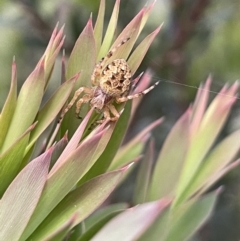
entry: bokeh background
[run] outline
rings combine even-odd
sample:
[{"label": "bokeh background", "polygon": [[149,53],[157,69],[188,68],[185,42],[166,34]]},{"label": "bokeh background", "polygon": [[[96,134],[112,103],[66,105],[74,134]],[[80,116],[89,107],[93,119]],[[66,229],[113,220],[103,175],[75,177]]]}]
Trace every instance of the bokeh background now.
[{"label": "bokeh background", "polygon": [[[153,73],[152,81],[161,80],[160,85],[144,97],[129,129],[127,139],[139,132],[143,127],[161,116],[165,116],[165,121],[153,134],[157,154],[171,127],[194,99],[199,84],[205,81],[210,73],[213,79],[210,95],[212,99],[226,82],[231,83],[240,78],[240,0],[157,0],[149,21],[140,38],[151,32],[164,21],[164,26],[152,45],[137,73],[150,69]],[[76,40],[92,12],[94,21],[96,17],[100,0],[17,0],[13,1],[1,0],[0,5],[0,109],[7,95],[10,83],[12,57],[15,56],[18,68],[18,75],[19,87],[30,73],[43,53],[56,23],[65,24],[66,41],[64,47],[68,56]],[[236,168],[219,182],[216,186],[223,185],[224,189],[220,197],[213,216],[191,241],[235,241],[240,240],[240,168]],[[145,4],[145,0],[121,0],[121,7],[117,32],[119,33]],[[133,174],[118,190],[112,198],[112,201],[131,201],[131,190],[135,178]],[[240,98],[236,103],[231,115],[222,134],[223,136],[240,127]],[[61,55],[56,64],[52,79],[47,90],[47,95],[51,94],[61,81],[60,74],[60,67]],[[110,16],[115,0],[106,0],[106,24]]]}]

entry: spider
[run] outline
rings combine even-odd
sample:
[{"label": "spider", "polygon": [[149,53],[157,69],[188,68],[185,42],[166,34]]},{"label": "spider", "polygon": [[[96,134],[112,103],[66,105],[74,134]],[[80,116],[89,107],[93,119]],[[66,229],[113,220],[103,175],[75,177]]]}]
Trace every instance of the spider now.
[{"label": "spider", "polygon": [[[141,92],[135,94],[129,95],[131,91],[132,87],[132,83],[131,79],[132,77],[131,70],[128,64],[125,59],[115,59],[110,63],[106,65],[106,64],[109,59],[118,48],[126,43],[130,38],[128,38],[120,42],[116,47],[109,51],[107,55],[103,58],[101,60],[96,66],[91,77],[92,87],[80,87],[75,93],[72,99],[64,110],[61,114],[60,121],[66,113],[74,104],[76,101],[76,115],[79,119],[79,115],[82,104],[86,103],[90,103],[90,106],[94,108],[98,112],[103,113],[103,119],[96,122],[101,123],[105,120],[116,121],[120,117],[120,113],[117,110],[113,104],[114,102],[119,103],[125,102],[132,99],[137,98],[146,94],[154,88],[160,82],[156,82],[155,84]],[[84,94],[77,102],[77,100],[82,93]]]}]

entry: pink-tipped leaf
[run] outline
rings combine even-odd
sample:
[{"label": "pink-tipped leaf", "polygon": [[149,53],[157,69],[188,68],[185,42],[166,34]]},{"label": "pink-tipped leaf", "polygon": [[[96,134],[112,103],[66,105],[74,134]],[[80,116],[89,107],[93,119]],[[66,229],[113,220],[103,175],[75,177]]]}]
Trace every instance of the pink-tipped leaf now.
[{"label": "pink-tipped leaf", "polygon": [[44,61],[40,62],[24,83],[22,87],[18,96],[16,108],[7,134],[1,151],[4,151],[10,147],[19,137],[19,136],[25,132],[28,127],[32,124],[36,116],[40,106],[44,92],[45,81],[44,74],[45,76],[44,65]]},{"label": "pink-tipped leaf", "polygon": [[0,236],[0,240],[19,240],[20,237],[24,229],[27,225],[41,195],[44,185],[46,181],[50,160],[52,150],[51,149],[35,159],[28,164],[18,175],[13,181],[8,188],[4,194],[0,202],[0,230],[1,228]]},{"label": "pink-tipped leaf", "polygon": [[69,219],[73,214],[77,212],[78,214],[73,225],[74,226],[79,223],[88,216],[106,199],[116,186],[120,180],[121,176],[125,169],[122,169],[117,171],[104,174],[95,178],[91,180],[69,193],[56,207],[48,216],[43,222],[34,232],[27,240],[28,241],[33,240],[37,241],[41,241],[47,235],[51,232],[56,229]]},{"label": "pink-tipped leaf", "polygon": [[0,151],[8,131],[16,106],[17,100],[17,71],[16,67],[15,58],[12,63],[12,73],[10,89],[8,95],[1,112],[0,119]]}]

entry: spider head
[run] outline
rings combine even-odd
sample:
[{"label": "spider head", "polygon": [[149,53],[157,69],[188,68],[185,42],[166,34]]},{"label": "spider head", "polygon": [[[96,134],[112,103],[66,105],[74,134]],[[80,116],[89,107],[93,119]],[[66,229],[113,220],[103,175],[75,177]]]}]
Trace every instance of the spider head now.
[{"label": "spider head", "polygon": [[101,89],[107,96],[116,97],[124,95],[129,92],[131,85],[131,72],[126,60],[122,59],[116,59],[105,67],[102,72],[102,75],[99,81],[99,85]]}]

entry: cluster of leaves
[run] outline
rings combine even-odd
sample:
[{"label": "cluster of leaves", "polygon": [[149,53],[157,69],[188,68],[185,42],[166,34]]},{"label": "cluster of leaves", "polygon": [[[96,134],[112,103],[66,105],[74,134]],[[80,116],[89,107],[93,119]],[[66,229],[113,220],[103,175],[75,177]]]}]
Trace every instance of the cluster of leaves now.
[{"label": "cluster of leaves", "polygon": [[[204,87],[200,88],[195,102],[178,121],[169,134],[161,150],[154,169],[152,168],[153,152],[153,141],[150,142],[141,164],[135,190],[134,201],[138,205],[128,209],[126,204],[111,205],[94,212],[129,173],[131,167],[140,157],[152,129],[161,123],[162,119],[156,121],[143,130],[138,135],[123,146],[121,144],[132,116],[139,102],[127,103],[117,123],[103,123],[91,131],[88,129],[98,116],[93,110],[83,109],[81,115],[85,116],[82,122],[76,119],[70,110],[61,124],[56,121],[59,113],[77,88],[90,85],[90,77],[96,62],[123,39],[130,37],[129,41],[118,49],[109,60],[120,58],[127,59],[133,74],[136,72],[150,45],[159,31],[160,27],[143,39],[131,54],[132,49],[148,18],[154,3],[143,8],[126,27],[112,44],[117,23],[120,1],[117,0],[104,37],[102,42],[105,7],[105,1],[101,0],[98,17],[93,29],[91,17],[80,35],[70,56],[66,67],[63,57],[62,74],[63,83],[41,108],[41,103],[57,57],[64,41],[63,29],[55,28],[46,51],[34,70],[26,80],[17,95],[17,78],[15,61],[12,66],[12,77],[10,90],[0,116],[0,197],[0,240],[22,241],[29,240],[78,240],[161,240],[165,241],[186,240],[198,229],[209,216],[214,206],[219,191],[202,195],[207,189],[228,171],[240,163],[238,161],[232,162],[239,148],[240,131],[236,131],[214,146],[216,139],[224,124],[232,106],[236,99],[237,83],[230,87],[224,87],[207,109],[210,79],[208,79]],[[152,77],[148,73],[138,77],[134,81],[142,77],[141,82],[135,91],[141,91],[147,87]],[[36,144],[42,135],[46,140],[39,149]],[[46,136],[45,130],[50,126],[52,130],[51,135]],[[33,153],[38,153],[34,159]]]}]

